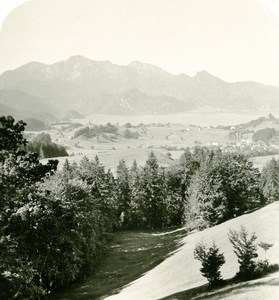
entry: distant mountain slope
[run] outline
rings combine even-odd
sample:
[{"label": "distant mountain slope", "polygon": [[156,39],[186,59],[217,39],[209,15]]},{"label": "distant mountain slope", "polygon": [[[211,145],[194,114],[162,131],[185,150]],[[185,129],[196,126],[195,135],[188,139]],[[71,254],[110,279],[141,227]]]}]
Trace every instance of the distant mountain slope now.
[{"label": "distant mountain slope", "polygon": [[[120,299],[131,300],[153,300],[162,298],[175,293],[197,287],[207,283],[206,279],[200,273],[200,262],[194,259],[193,252],[196,243],[203,241],[209,243],[215,241],[217,245],[224,254],[227,261],[221,269],[222,274],[225,279],[233,277],[238,270],[237,258],[229,241],[228,234],[230,229],[239,230],[241,225],[244,225],[250,233],[255,232],[258,238],[257,242],[266,242],[274,244],[267,252],[266,256],[271,264],[279,263],[279,235],[277,229],[279,225],[279,202],[276,202],[254,212],[239,217],[200,232],[193,233],[183,238],[181,248],[160,264],[126,287],[118,294],[106,298],[106,300],[116,300]],[[259,258],[264,259],[264,253],[259,251]],[[252,300],[258,298],[248,298]],[[279,299],[275,297],[271,299]],[[245,296],[241,299],[246,299]]]},{"label": "distant mountain slope", "polygon": [[126,66],[119,66],[106,61],[94,61],[81,56],[73,56],[67,60],[48,65],[36,62],[32,62],[22,66],[17,69],[5,72],[0,77],[0,104],[4,104],[14,109],[21,109],[22,106],[26,111],[42,110],[57,115],[66,110],[75,110],[81,113],[109,113],[113,114],[132,113],[136,114],[143,113],[172,113],[193,110],[264,110],[279,109],[279,88],[251,82],[229,83],[211,75],[207,71],[198,72],[194,77],[190,77],[185,74],[173,75],[156,66],[139,62],[133,62]]},{"label": "distant mountain slope", "polygon": [[141,92],[137,89],[132,89],[127,91],[116,94],[105,94],[101,96],[101,100],[98,107],[95,108],[95,113],[118,113],[122,114],[127,113],[127,114],[140,113],[144,114],[165,113],[175,113],[188,110],[185,103],[173,97],[163,95],[161,96],[151,96],[147,94]]}]

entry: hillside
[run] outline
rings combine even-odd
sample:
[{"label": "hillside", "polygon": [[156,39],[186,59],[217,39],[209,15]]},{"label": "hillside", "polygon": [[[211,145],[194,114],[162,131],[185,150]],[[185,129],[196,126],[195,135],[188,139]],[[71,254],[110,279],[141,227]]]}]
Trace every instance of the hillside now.
[{"label": "hillside", "polygon": [[61,61],[50,65],[35,62],[31,62],[16,69],[4,72],[0,77],[0,104],[8,106],[9,110],[15,110],[19,114],[24,114],[24,118],[28,112],[34,117],[34,113],[41,111],[57,116],[66,110],[75,110],[83,114],[97,113],[124,114],[171,113],[184,112],[192,110],[199,111],[207,111],[250,110],[254,108],[258,110],[275,110],[279,108],[279,88],[251,82],[244,82],[228,83],[204,71],[198,73],[192,77],[185,74],[175,75],[169,73],[156,66],[139,62],[133,62],[126,66],[115,65],[107,61],[94,61],[81,56],[74,56],[65,61]]},{"label": "hillside", "polygon": [[[238,270],[237,258],[233,252],[231,245],[228,238],[228,233],[230,229],[234,229],[239,230],[241,225],[245,225],[249,232],[255,232],[258,237],[257,242],[263,241],[274,244],[267,253],[267,258],[271,264],[279,263],[279,237],[277,229],[279,225],[279,202],[275,202],[261,209],[200,232],[192,233],[181,240],[181,246],[175,253],[153,269],[126,287],[118,294],[105,298],[109,300],[126,299],[124,300],[158,299],[183,291],[204,285],[206,281],[201,275],[199,271],[200,263],[193,258],[193,250],[197,242],[204,241],[210,243],[214,240],[224,254],[226,259],[226,263],[221,269],[223,277],[226,279],[233,277]],[[278,279],[270,289],[269,296],[272,292],[272,297],[267,299],[278,299],[279,293]],[[261,294],[254,294],[251,299],[266,299],[268,298],[261,298]],[[279,274],[275,273],[270,277],[278,278]],[[268,296],[268,286],[264,291]],[[259,252],[259,256],[264,258],[263,253]],[[250,297],[253,290],[249,289]]]}]

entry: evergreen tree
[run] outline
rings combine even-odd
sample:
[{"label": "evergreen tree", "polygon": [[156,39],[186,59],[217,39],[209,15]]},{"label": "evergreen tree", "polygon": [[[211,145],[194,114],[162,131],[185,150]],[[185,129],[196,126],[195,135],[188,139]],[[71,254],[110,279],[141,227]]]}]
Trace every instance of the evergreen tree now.
[{"label": "evergreen tree", "polygon": [[202,229],[209,226],[215,225],[221,222],[225,213],[226,196],[222,190],[222,185],[219,177],[212,178],[212,174],[206,165],[203,165],[193,177],[187,194],[188,196],[187,201],[185,204],[184,218],[184,222],[189,228],[193,229],[195,228]]},{"label": "evergreen tree", "polygon": [[255,278],[256,274],[256,270],[257,264],[255,260],[258,256],[257,251],[257,246],[255,242],[258,237],[253,232],[250,237],[245,227],[242,226],[239,232],[234,230],[230,230],[229,239],[233,246],[234,252],[238,258],[238,261],[240,265],[239,270],[237,277],[238,277],[244,280],[249,280]]},{"label": "evergreen tree", "polygon": [[116,182],[116,194],[118,210],[118,217],[120,218],[120,222],[122,227],[127,227],[129,223],[130,218],[131,202],[131,190],[129,182],[129,170],[124,159],[123,159],[121,160],[120,160],[116,170],[117,179]]},{"label": "evergreen tree", "polygon": [[146,219],[146,225],[149,227],[156,228],[160,227],[164,225],[164,219],[166,211],[164,198],[165,196],[163,187],[164,185],[164,178],[162,172],[159,167],[157,159],[154,153],[151,152],[142,171],[140,185],[140,194],[142,198],[143,208],[143,212]]},{"label": "evergreen tree", "polygon": [[261,175],[261,185],[263,192],[263,194],[266,198],[268,202],[272,202],[278,200],[279,198],[279,161],[272,158],[272,160],[265,165],[262,170]]},{"label": "evergreen tree", "polygon": [[144,199],[142,196],[142,191],[141,187],[142,187],[144,183],[142,181],[143,177],[142,174],[142,170],[137,164],[136,160],[134,160],[129,173],[129,184],[131,193],[130,214],[130,227],[133,228],[143,228],[146,224],[146,218],[144,214]]},{"label": "evergreen tree", "polygon": [[200,270],[203,276],[207,278],[210,287],[212,288],[218,286],[222,282],[221,271],[220,273],[220,268],[225,262],[224,254],[220,253],[219,249],[214,242],[211,247],[207,248],[205,244],[199,243],[201,244],[196,245],[194,251],[194,257],[200,261],[201,261],[202,265],[201,269]]}]

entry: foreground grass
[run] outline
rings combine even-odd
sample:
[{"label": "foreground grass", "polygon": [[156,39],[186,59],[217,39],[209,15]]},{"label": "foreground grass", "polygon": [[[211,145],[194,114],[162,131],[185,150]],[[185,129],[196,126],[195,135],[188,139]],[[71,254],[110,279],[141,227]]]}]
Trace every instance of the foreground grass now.
[{"label": "foreground grass", "polygon": [[189,300],[187,299],[205,300],[209,299],[214,300],[219,300],[223,299],[230,300],[236,300],[240,299],[244,300],[265,299],[279,299],[279,266],[277,264],[271,268],[270,272],[275,272],[264,277],[253,280],[242,282],[240,282],[234,278],[233,279],[225,280],[222,287],[210,290],[207,284],[202,286],[181,292],[163,298],[160,300]]},{"label": "foreground grass", "polygon": [[141,232],[135,231],[116,232],[111,236],[106,253],[101,257],[99,262],[92,277],[88,278],[83,284],[75,284],[66,290],[52,296],[50,299],[101,299],[109,295],[115,294],[125,285],[138,278],[153,268],[164,260],[172,252],[179,247],[178,242],[185,234],[185,230],[166,233],[150,231]]}]

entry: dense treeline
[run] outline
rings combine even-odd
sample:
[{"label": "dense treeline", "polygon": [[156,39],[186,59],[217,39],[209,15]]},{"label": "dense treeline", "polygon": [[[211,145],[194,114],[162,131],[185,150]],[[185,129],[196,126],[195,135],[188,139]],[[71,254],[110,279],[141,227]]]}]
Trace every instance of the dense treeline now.
[{"label": "dense treeline", "polygon": [[137,167],[135,162],[130,171],[122,160],[117,169],[116,187],[120,190],[117,202],[121,201],[121,213],[124,225],[129,228],[141,227],[148,227],[152,228],[184,224],[190,228],[203,228],[217,224],[240,215],[247,211],[263,205],[266,201],[261,189],[261,177],[258,169],[242,155],[223,153],[219,150],[215,151],[204,148],[197,148],[192,152],[186,150],[175,165],[170,168],[164,169],[160,168],[155,156],[152,152],[142,168]]},{"label": "dense treeline", "polygon": [[[0,117],[0,189],[1,193],[0,212],[0,298],[39,298],[47,294],[91,273],[105,244],[107,234],[115,229],[158,228],[183,224],[189,228],[203,228],[223,222],[276,199],[278,192],[279,163],[275,161],[266,166],[261,175],[258,169],[242,155],[223,153],[219,150],[211,150],[197,146],[193,151],[187,150],[172,167],[164,168],[159,166],[156,156],[151,152],[144,166],[138,166],[135,160],[130,169],[124,160],[120,161],[115,174],[105,169],[97,157],[92,161],[84,157],[80,163],[69,163],[67,159],[60,172],[56,170],[57,161],[50,161],[45,165],[40,164],[37,154],[23,151],[27,143],[23,136],[25,124],[21,121],[16,124],[12,117]],[[271,193],[269,186],[274,187]]]}]

